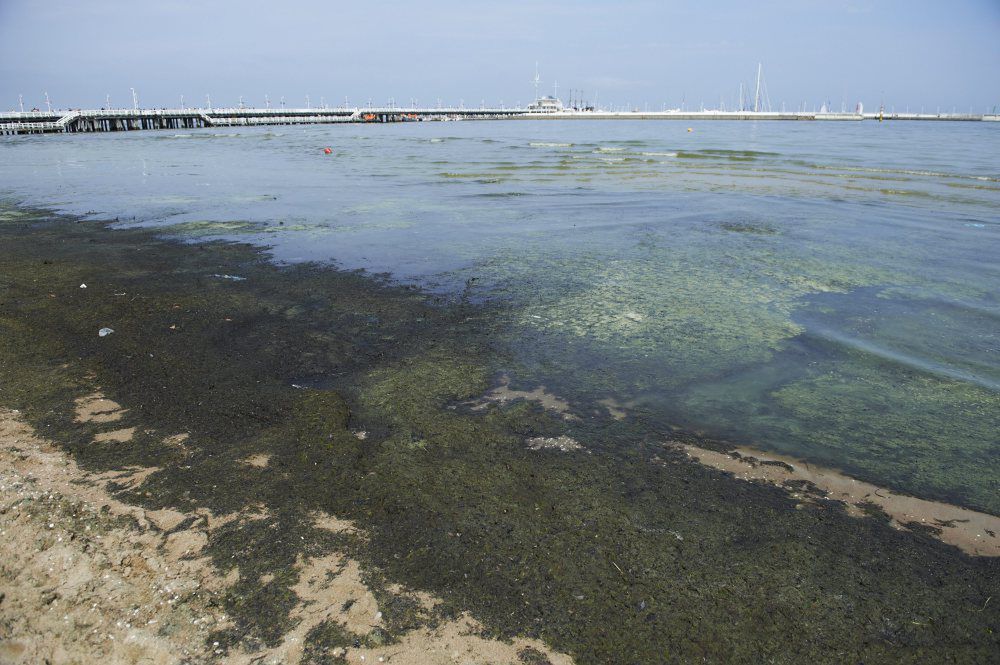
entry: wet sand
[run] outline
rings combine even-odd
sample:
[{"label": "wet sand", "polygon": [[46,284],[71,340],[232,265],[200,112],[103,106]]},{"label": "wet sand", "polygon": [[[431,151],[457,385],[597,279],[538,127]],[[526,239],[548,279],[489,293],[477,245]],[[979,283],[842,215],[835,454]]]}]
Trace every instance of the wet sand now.
[{"label": "wet sand", "polygon": [[761,481],[788,489],[794,497],[809,501],[811,495],[801,491],[802,487],[795,487],[796,481],[803,481],[823,492],[827,498],[843,502],[850,514],[859,517],[867,516],[866,504],[876,506],[887,514],[896,528],[905,529],[916,526],[929,528],[931,535],[968,553],[977,556],[1000,557],[1000,517],[945,503],[926,500],[893,492],[885,488],[852,478],[834,470],[812,465],[794,458],[747,448],[737,448],[727,454],[687,444],[675,443],[691,458],[710,467],[731,473],[737,478],[747,481]]},{"label": "wet sand", "polygon": [[567,420],[579,420],[579,416],[573,413],[570,404],[564,399],[551,393],[543,386],[539,386],[531,390],[519,390],[511,387],[511,378],[505,374],[499,377],[496,385],[476,400],[469,401],[465,405],[476,411],[482,410],[492,403],[503,405],[512,402],[520,400],[536,403],[546,410],[556,414]]}]

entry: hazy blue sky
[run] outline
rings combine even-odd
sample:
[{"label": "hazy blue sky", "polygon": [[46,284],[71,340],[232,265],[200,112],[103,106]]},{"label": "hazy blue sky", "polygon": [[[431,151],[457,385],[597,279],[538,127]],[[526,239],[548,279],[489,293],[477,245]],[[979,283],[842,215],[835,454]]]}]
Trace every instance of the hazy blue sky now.
[{"label": "hazy blue sky", "polygon": [[558,81],[561,98],[573,87],[604,103],[661,106],[734,104],[741,81],[751,86],[760,60],[773,107],[817,106],[829,99],[835,108],[861,100],[870,111],[884,97],[887,108],[983,110],[1000,104],[1000,0],[803,0],[682,2],[569,0],[319,1],[199,0],[0,0],[0,109],[14,108],[21,92],[27,106],[42,106],[46,90],[56,107],[101,107],[110,92],[113,106],[131,106],[130,87],[137,88],[142,106],[178,106],[182,93],[188,105],[202,104],[210,92],[214,106],[235,105],[241,94],[248,105],[263,106],[265,92],[276,102],[283,94],[289,106],[304,106],[307,93],[315,106],[324,98],[327,104],[385,103],[390,96],[407,105],[412,97],[428,107],[437,103],[527,103],[533,96],[534,61],[538,60],[545,93]]}]

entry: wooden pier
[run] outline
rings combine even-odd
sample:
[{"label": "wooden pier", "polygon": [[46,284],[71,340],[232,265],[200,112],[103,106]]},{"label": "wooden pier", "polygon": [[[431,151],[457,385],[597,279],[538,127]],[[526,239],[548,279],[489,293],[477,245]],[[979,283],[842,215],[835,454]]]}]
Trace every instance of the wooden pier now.
[{"label": "wooden pier", "polygon": [[131,109],[12,112],[0,114],[0,134],[8,135],[17,134],[101,132],[161,129],[179,130],[212,127],[344,123],[379,123],[434,120],[493,119],[507,118],[529,113],[520,109],[476,109],[454,108],[419,109],[381,108],[353,109],[336,108],[318,109],[263,109],[230,108],[226,109]]},{"label": "wooden pier", "polygon": [[[405,109],[394,107],[379,108],[267,109],[229,108],[223,109],[131,109],[12,112],[0,114],[0,135],[53,133],[108,132],[162,129],[179,130],[216,127],[344,123],[388,123],[393,122],[514,119],[529,120],[658,120],[845,121],[879,120],[879,114],[794,112],[786,113],[769,112],[679,111],[646,112],[636,111],[617,112],[564,110],[551,112],[514,108],[459,108]],[[936,121],[997,121],[1000,117],[992,115],[952,114],[885,114],[881,119],[885,121],[919,120]]]}]

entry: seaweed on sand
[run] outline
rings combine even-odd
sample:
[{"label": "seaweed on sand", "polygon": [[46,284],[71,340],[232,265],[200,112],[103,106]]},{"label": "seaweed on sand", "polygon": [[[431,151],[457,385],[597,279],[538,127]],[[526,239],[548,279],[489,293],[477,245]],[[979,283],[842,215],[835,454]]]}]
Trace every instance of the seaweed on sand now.
[{"label": "seaweed on sand", "polygon": [[[116,231],[35,211],[1,221],[0,238],[4,248],[0,294],[0,404],[17,409],[88,468],[156,467],[141,486],[122,490],[122,497],[149,508],[201,508],[238,518],[212,534],[207,550],[222,573],[236,564],[246,582],[233,585],[222,600],[234,626],[215,636],[223,649],[274,644],[290,628],[294,561],[345,547],[377,576],[440,596],[443,616],[469,610],[492,636],[533,635],[584,662],[913,660],[924,662],[985,662],[999,649],[1000,605],[983,601],[1000,593],[998,560],[972,559],[953,548],[888,526],[884,520],[851,518],[833,505],[797,505],[784,489],[742,482],[674,455],[656,462],[635,431],[562,421],[519,403],[475,412],[451,407],[482,393],[505,359],[492,334],[492,307],[435,302],[426,295],[358,275],[315,266],[275,267],[257,250],[238,244],[181,245],[137,229]],[[97,388],[127,409],[120,424],[139,428],[133,441],[94,443],[94,426],[73,420],[74,399]],[[524,439],[535,432],[570,435],[593,453],[528,449]],[[317,529],[309,517],[319,510],[355,521],[368,535],[362,540]],[[378,639],[389,641],[427,619],[403,602]],[[330,626],[312,642],[330,647],[349,638]],[[165,441],[177,432],[187,433],[183,451]],[[266,455],[266,466],[243,463],[250,455]],[[241,275],[244,281],[218,279],[219,274]],[[116,332],[99,338],[103,325]]]}]

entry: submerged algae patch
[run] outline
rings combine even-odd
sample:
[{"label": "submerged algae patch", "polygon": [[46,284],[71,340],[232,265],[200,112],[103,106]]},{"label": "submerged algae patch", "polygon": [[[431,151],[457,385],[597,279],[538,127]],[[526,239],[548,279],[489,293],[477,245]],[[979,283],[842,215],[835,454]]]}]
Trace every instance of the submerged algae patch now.
[{"label": "submerged algae patch", "polygon": [[761,235],[773,235],[778,232],[774,227],[768,224],[764,224],[747,221],[735,221],[733,222],[724,222],[719,226],[725,230],[737,233],[741,233]]},{"label": "submerged algae patch", "polygon": [[[205,509],[230,519],[205,546],[221,573],[238,567],[241,580],[222,601],[235,624],[214,637],[223,648],[259,649],[279,641],[292,621],[293,562],[343,547],[386,579],[442,597],[441,618],[472,612],[487,635],[537,637],[584,662],[653,662],[667,654],[682,660],[802,662],[890,658],[902,649],[925,661],[983,660],[996,650],[1000,612],[985,599],[999,594],[997,562],[973,559],[939,543],[895,531],[878,519],[856,521],[834,506],[814,505],[798,510],[786,491],[738,482],[675,456],[656,461],[646,443],[661,436],[624,422],[567,421],[524,402],[471,411],[460,405],[488,389],[488,379],[510,362],[499,331],[511,320],[505,309],[431,301],[417,292],[314,266],[276,268],[247,246],[219,244],[192,246],[158,240],[147,230],[116,231],[37,214],[32,228],[4,223],[4,285],[0,296],[0,402],[18,408],[90,469],[109,470],[132,464],[159,468],[120,495],[149,508]],[[97,388],[126,409],[115,428],[137,426],[137,438],[129,444],[93,447],[94,424],[74,422],[74,400]],[[410,625],[433,620],[401,602],[378,640],[399,640]],[[316,510],[356,521],[368,538],[331,534],[314,526]],[[569,437],[595,452],[529,450],[527,439]],[[339,645],[345,635],[333,630],[310,635],[313,647]],[[188,433],[182,447],[163,442],[178,431]],[[210,279],[211,274],[243,274],[245,282]],[[256,454],[269,456],[264,468],[243,463]],[[95,330],[110,323],[117,333],[100,339]]]},{"label": "submerged algae patch", "polygon": [[[514,247],[468,269],[488,291],[511,300],[518,330],[550,337],[557,356],[567,336],[610,352],[620,348],[624,357],[668,365],[659,380],[675,386],[752,363],[766,362],[804,329],[793,316],[807,295],[819,292],[843,292],[869,284],[908,283],[906,276],[890,267],[877,267],[850,258],[849,251],[816,244],[809,253],[787,255],[782,235],[802,232],[791,222],[749,223],[736,218],[699,226],[689,221],[639,220],[623,230],[616,225],[613,239],[601,228],[585,233],[591,241],[587,248],[559,249],[533,242]],[[721,228],[748,231],[721,237],[716,230]],[[629,385],[621,385],[617,393],[629,395]]]},{"label": "submerged algae patch", "polygon": [[[798,422],[811,422],[809,429],[796,429],[786,434],[814,459],[827,461],[865,479],[889,479],[890,485],[917,495],[955,502],[1000,515],[1000,443],[995,434],[1000,431],[1000,394],[968,383],[926,375],[888,364],[867,367],[846,363],[830,363],[817,369],[812,377],[788,385],[774,392],[775,402],[795,415]],[[908,397],[904,402],[893,398],[902,391]]]},{"label": "submerged algae patch", "polygon": [[266,223],[238,220],[220,221],[200,220],[174,223],[159,228],[169,233],[192,238],[216,237],[246,234],[258,234],[266,231],[268,227]]},{"label": "submerged algae patch", "polygon": [[[710,431],[734,441],[796,456],[846,471],[858,478],[916,496],[954,503],[1000,515],[998,478],[1000,398],[991,385],[996,383],[989,359],[989,335],[978,337],[987,345],[983,348],[965,348],[968,339],[957,333],[963,324],[971,328],[988,313],[972,308],[886,297],[880,289],[867,289],[844,294],[815,295],[795,316],[807,332],[797,337],[767,365],[745,367],[730,373],[725,382],[704,382],[683,391],[681,406],[694,421],[715,413]],[[950,331],[931,345],[925,330],[931,324],[939,331]]]},{"label": "submerged algae patch", "polygon": [[[475,276],[483,297],[510,301],[511,326],[501,332],[516,351],[517,374],[532,385],[545,384],[573,402],[593,403],[609,397],[634,405],[649,426],[663,428],[679,425],[761,448],[788,452],[840,468],[863,469],[865,479],[921,496],[927,480],[927,495],[994,512],[996,418],[991,395],[997,388],[995,297],[988,291],[989,276],[963,282],[931,271],[914,273],[909,260],[933,264],[942,254],[961,251],[961,245],[922,246],[904,237],[884,237],[862,216],[846,220],[777,214],[765,222],[738,211],[653,220],[638,206],[634,220],[570,232],[574,238],[550,243],[524,242],[459,274]],[[824,381],[810,383],[819,370],[843,371],[845,376],[878,375],[875,402],[894,417],[880,420],[865,404],[863,378],[854,397]],[[808,401],[838,412],[840,418],[816,417]],[[947,470],[933,471],[932,450],[939,450]],[[828,225],[837,222],[844,237],[830,243]],[[983,465],[956,462],[974,455],[971,451],[987,456]],[[797,407],[793,390],[808,391],[808,399]],[[924,374],[930,376],[926,388],[911,390]],[[918,426],[933,412],[934,426]],[[890,440],[893,455],[887,460],[885,446]]]}]

